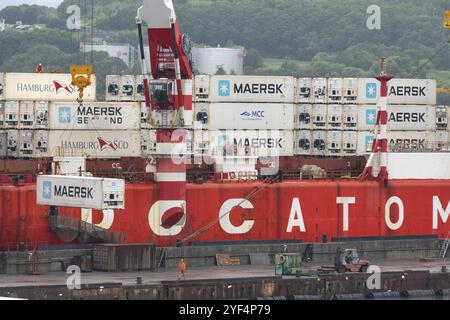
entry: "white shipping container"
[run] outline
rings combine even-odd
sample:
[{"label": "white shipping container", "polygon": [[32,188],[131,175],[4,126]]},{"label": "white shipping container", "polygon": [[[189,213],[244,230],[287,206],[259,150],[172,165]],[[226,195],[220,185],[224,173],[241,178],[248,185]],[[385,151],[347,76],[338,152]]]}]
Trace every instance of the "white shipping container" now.
[{"label": "white shipping container", "polygon": [[0,131],[3,127],[4,129],[5,120],[4,122],[5,118],[5,106],[3,102],[1,100],[0,102]]},{"label": "white shipping container", "polygon": [[258,131],[252,130],[241,130],[207,131],[196,130],[194,133],[194,149],[196,154],[201,154],[203,149],[209,156],[251,156],[264,157],[291,156],[295,153],[293,151],[294,145],[294,136],[293,131],[269,130],[262,130]]},{"label": "white shipping container", "polygon": [[312,129],[312,121],[313,109],[313,105],[309,104],[300,104],[302,105],[297,105],[295,106],[296,110],[296,118],[295,116],[296,129]]},{"label": "white shipping container", "polygon": [[[417,131],[390,131],[388,134],[388,149],[390,152],[401,151],[422,151],[430,148],[433,149],[436,143],[436,136],[435,132]],[[374,134],[366,131],[367,132],[358,132],[358,150],[357,155],[365,155],[370,153],[374,139]]]},{"label": "white shipping container", "polygon": [[[435,105],[437,100],[436,88],[437,90],[436,80],[426,79],[399,79],[395,78],[388,82],[388,97],[389,95],[388,103],[391,104],[430,105]],[[380,82],[374,78],[359,79],[358,98],[358,103],[363,104],[376,104],[380,96]]]},{"label": "white shipping container", "polygon": [[19,157],[24,158],[29,158],[33,156],[33,148],[34,142],[33,137],[34,135],[32,130],[20,130],[19,133],[20,137],[19,138]]},{"label": "white shipping container", "polygon": [[6,100],[4,98],[4,73],[0,73],[0,101],[2,100]]},{"label": "white shipping container", "polygon": [[325,104],[316,104],[314,105],[313,106],[313,121],[312,119],[313,128],[318,129],[324,129],[326,128],[327,116],[327,105]]},{"label": "white shipping container", "polygon": [[39,101],[41,102],[36,102],[35,107],[35,128],[38,129],[44,129],[48,128],[49,122],[49,103],[45,101]]},{"label": "white shipping container", "polygon": [[19,131],[17,130],[7,130],[7,157],[14,158],[18,158],[19,156],[19,142],[20,144],[19,137]]},{"label": "white shipping container", "polygon": [[147,107],[145,102],[141,102],[140,104],[141,112],[141,127],[142,129],[146,129],[150,128],[150,117],[151,111],[150,107]]},{"label": "white shipping container", "polygon": [[301,79],[296,79],[296,89],[295,102],[298,103],[313,103],[314,99],[313,90],[312,78],[299,78]]},{"label": "white shipping container", "polygon": [[7,132],[5,131],[0,131],[0,158],[3,158],[7,156]]},{"label": "white shipping container", "polygon": [[294,78],[290,77],[273,77],[251,76],[211,76],[210,81],[210,87],[209,102],[251,102],[274,103],[294,103]]},{"label": "white shipping container", "polygon": [[146,156],[157,153],[156,152],[156,145],[157,139],[156,130],[152,130],[144,129],[145,130],[141,130],[141,144],[142,156]]},{"label": "white shipping container", "polygon": [[137,75],[136,78],[136,83],[135,100],[137,101],[144,102],[145,100],[145,94],[144,79],[143,75]]},{"label": "white shipping container", "polygon": [[294,104],[272,104],[250,103],[219,103],[221,104],[213,103],[209,105],[209,109],[208,129],[213,130],[294,130]]},{"label": "white shipping container", "polygon": [[20,125],[20,129],[32,129],[34,126],[34,103],[32,102],[27,101],[27,102],[23,101],[21,103],[20,101],[19,113]]},{"label": "white shipping container", "polygon": [[18,127],[19,119],[19,103],[16,101],[9,101],[5,102],[5,128],[16,128]]},{"label": "white shipping container", "polygon": [[208,101],[209,97],[210,87],[210,76],[208,75],[196,75],[194,79],[194,90],[193,101],[197,102],[204,101]]},{"label": "white shipping container", "polygon": [[121,79],[120,81],[120,76],[116,75],[107,75],[106,78],[106,93],[105,97],[106,101],[120,101],[120,85]]},{"label": "white shipping container", "polygon": [[[393,131],[432,131],[436,130],[436,108],[433,106],[409,105],[390,105],[388,108],[388,130]],[[371,130],[375,127],[378,109],[377,106],[372,106],[366,105],[358,107],[358,130]]]},{"label": "white shipping container", "polygon": [[343,155],[355,155],[357,151],[358,139],[358,133],[355,131],[345,131],[342,133],[343,149]]},{"label": "white shipping container", "polygon": [[34,133],[34,143],[33,141],[34,149],[34,153],[35,157],[45,156],[48,152],[48,141],[49,131],[45,130],[35,130]]},{"label": "white shipping container", "polygon": [[124,75],[120,77],[120,100],[123,101],[135,101],[135,94],[136,84],[135,82],[136,80],[134,75]]},{"label": "white shipping container", "polygon": [[356,103],[358,96],[358,79],[356,78],[344,78],[343,81],[343,102],[346,103]]},{"label": "white shipping container", "polygon": [[320,131],[316,130],[318,131],[313,131],[313,145],[312,154],[316,156],[325,156],[327,152],[327,131]]},{"label": "white shipping container", "polygon": [[331,103],[338,103],[342,102],[343,98],[343,79],[341,78],[329,78],[328,81],[328,102]]},{"label": "white shipping container", "polygon": [[338,104],[329,104],[327,108],[327,129],[330,130],[338,130],[342,129],[343,121],[342,117],[343,111],[343,106]]},{"label": "white shipping container", "polygon": [[358,111],[359,107],[356,105],[348,104],[346,104],[342,106],[342,110],[343,124],[344,130],[356,130],[357,128]]},{"label": "white shipping container", "polygon": [[85,208],[101,210],[112,209],[125,209],[125,181],[121,179],[112,179],[85,177],[69,176],[59,176],[54,175],[50,176],[37,176],[37,205],[45,205],[65,207]]},{"label": "white shipping container", "polygon": [[[72,77],[70,74],[60,74],[54,73],[50,74],[46,73],[5,73],[5,99],[10,100],[49,101],[76,101],[79,95],[79,92],[77,88],[71,85]],[[83,98],[85,102],[91,101],[95,101],[96,97],[96,80],[95,75],[91,75],[91,85],[84,89],[84,96]]]},{"label": "white shipping container", "polygon": [[448,131],[440,130],[438,131],[436,131],[436,143],[438,147],[441,146],[445,146],[449,147],[450,141],[450,135]]},{"label": "white shipping container", "polygon": [[194,104],[194,118],[193,127],[195,130],[208,129],[208,125],[210,117],[209,114],[209,104],[207,103],[202,102],[198,102]]},{"label": "white shipping container", "polygon": [[437,129],[440,130],[447,130],[448,128],[448,124],[450,116],[449,108],[446,106],[438,106],[436,109],[436,121]]},{"label": "white shipping container", "polygon": [[328,131],[327,134],[327,154],[330,156],[341,156],[342,152],[342,131]]},{"label": "white shipping container", "polygon": [[50,121],[49,126],[51,130],[139,130],[141,121],[141,108],[140,103],[126,102],[91,102],[85,103],[81,106],[76,103],[58,103],[50,104]]},{"label": "white shipping container", "polygon": [[308,130],[300,130],[295,132],[295,154],[298,155],[311,155],[312,151],[312,131]]},{"label": "white shipping container", "polygon": [[327,79],[325,78],[315,78],[311,81],[313,82],[314,98],[314,104],[318,104],[322,103],[323,104],[328,102],[328,94]]},{"label": "white shipping container", "polygon": [[47,156],[76,156],[74,157],[85,156],[91,158],[109,158],[132,157],[140,157],[141,152],[141,148],[140,144],[141,140],[140,131],[80,131],[54,130],[49,132],[49,139]]}]

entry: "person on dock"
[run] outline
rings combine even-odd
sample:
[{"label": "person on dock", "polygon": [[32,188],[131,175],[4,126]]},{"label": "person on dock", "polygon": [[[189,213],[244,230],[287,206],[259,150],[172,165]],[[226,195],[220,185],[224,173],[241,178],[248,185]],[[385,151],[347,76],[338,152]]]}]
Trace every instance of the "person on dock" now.
[{"label": "person on dock", "polygon": [[181,259],[179,263],[178,270],[179,268],[178,280],[185,280],[186,264],[184,260],[185,259]]}]

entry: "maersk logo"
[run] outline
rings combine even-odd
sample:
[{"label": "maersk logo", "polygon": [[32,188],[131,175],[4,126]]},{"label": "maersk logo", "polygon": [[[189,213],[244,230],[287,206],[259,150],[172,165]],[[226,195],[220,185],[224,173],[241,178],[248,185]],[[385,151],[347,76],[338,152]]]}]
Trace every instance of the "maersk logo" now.
[{"label": "maersk logo", "polygon": [[220,80],[219,83],[219,96],[221,96],[225,97],[230,96],[230,89],[231,85],[229,80]]},{"label": "maersk logo", "polygon": [[69,107],[60,107],[59,110],[59,123],[64,124],[70,124],[71,122],[71,108]]},{"label": "maersk logo", "polygon": [[366,98],[377,98],[377,84],[375,83],[367,83],[366,86]]},{"label": "maersk logo", "polygon": [[263,120],[265,117],[265,112],[263,111],[254,111],[250,112],[246,111],[240,114],[243,120]]},{"label": "maersk logo", "polygon": [[44,181],[43,184],[43,198],[46,199],[51,199],[52,189],[52,183],[48,181]]},{"label": "maersk logo", "polygon": [[372,136],[367,136],[366,139],[366,151],[369,152],[373,149],[372,148],[375,138]]},{"label": "maersk logo", "polygon": [[366,125],[374,125],[376,124],[376,120],[377,110],[373,109],[370,109],[366,111]]}]

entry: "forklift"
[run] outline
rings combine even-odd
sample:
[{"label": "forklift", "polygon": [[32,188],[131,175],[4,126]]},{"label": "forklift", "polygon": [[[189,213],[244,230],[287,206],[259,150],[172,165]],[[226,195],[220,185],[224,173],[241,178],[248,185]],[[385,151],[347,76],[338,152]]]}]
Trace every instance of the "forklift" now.
[{"label": "forklift", "polygon": [[367,260],[360,259],[358,253],[357,249],[346,249],[343,251],[339,247],[336,252],[335,261],[335,270],[339,273],[344,273],[349,272],[353,273],[357,272],[366,273],[371,263]]}]

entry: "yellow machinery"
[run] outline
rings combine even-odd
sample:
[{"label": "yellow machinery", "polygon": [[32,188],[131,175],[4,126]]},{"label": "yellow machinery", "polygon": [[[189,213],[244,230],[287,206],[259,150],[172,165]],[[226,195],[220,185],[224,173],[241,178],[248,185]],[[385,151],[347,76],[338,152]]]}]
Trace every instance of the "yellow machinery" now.
[{"label": "yellow machinery", "polygon": [[91,85],[91,76],[93,72],[93,66],[91,65],[84,65],[80,66],[72,65],[70,67],[70,72],[72,76],[72,85],[78,88],[79,92],[79,97],[77,98],[77,102],[81,104],[83,103],[84,91],[85,88]]},{"label": "yellow machinery", "polygon": [[450,93],[450,89],[440,88],[438,88],[437,91],[439,93]]},{"label": "yellow machinery", "polygon": [[447,29],[450,29],[450,10],[446,10],[444,14],[444,23],[443,27]]}]

